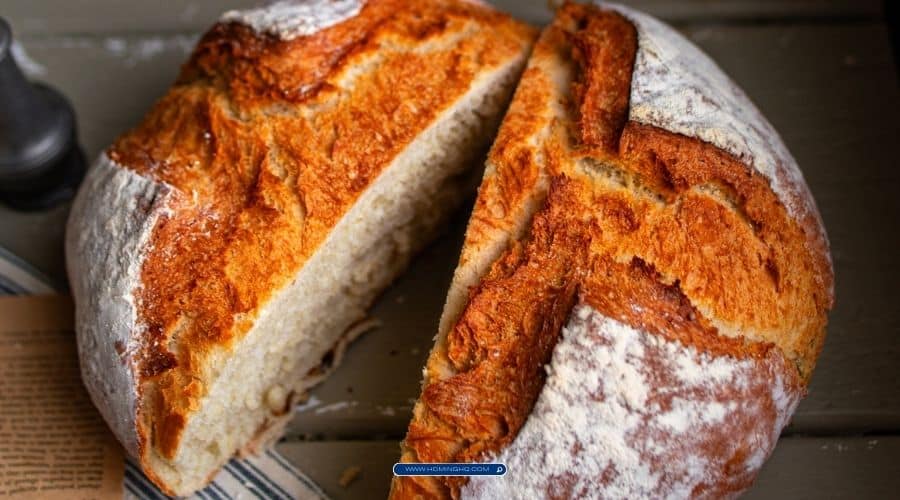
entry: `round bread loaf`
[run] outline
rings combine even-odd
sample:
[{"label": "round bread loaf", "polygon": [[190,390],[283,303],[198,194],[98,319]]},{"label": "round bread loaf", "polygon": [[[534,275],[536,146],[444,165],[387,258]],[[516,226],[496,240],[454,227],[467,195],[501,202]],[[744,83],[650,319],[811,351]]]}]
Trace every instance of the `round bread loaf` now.
[{"label": "round bread loaf", "polygon": [[651,17],[619,5],[566,3],[539,39],[492,150],[433,349],[425,368],[423,389],[402,447],[402,462],[502,461],[508,468],[504,477],[395,477],[391,498],[440,497],[489,498],[649,498],[733,496],[749,487],[804,393],[822,345],[833,296],[833,275],[825,230],[798,167],[772,126],[718,67],[680,34]]},{"label": "round bread loaf", "polygon": [[229,12],[203,37],[175,83],[137,127],[117,140],[92,168],[74,204],[67,229],[67,265],[77,309],[76,323],[84,384],[113,431],[149,477],[167,494],[186,496],[204,485],[236,451],[251,451],[278,436],[296,401],[338,362],[344,346],[360,331],[369,305],[429,239],[474,184],[466,172],[489,146],[536,34],[533,29],[485,6],[459,0],[290,0],[247,11]]}]

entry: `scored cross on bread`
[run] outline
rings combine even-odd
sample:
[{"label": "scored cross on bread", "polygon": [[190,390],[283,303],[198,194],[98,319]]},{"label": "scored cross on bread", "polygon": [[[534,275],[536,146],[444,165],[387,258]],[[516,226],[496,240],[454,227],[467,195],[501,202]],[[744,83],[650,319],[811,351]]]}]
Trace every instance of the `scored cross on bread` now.
[{"label": "scored cross on bread", "polygon": [[706,56],[666,25],[623,6],[566,3],[538,41],[491,152],[432,352],[425,367],[423,389],[402,447],[402,462],[502,461],[508,465],[505,477],[394,478],[391,498],[438,497],[512,498],[728,496],[748,488],[804,393],[820,350],[833,297],[833,277],[825,230],[798,167],[771,126],[746,97]]}]

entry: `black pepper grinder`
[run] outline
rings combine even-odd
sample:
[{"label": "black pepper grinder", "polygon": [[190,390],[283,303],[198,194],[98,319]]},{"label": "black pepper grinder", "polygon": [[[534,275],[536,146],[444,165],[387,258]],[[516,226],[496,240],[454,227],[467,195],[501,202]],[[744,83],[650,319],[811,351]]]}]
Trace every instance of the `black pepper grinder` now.
[{"label": "black pepper grinder", "polygon": [[38,210],[50,208],[73,197],[85,171],[84,155],[78,144],[75,116],[71,106],[61,94],[48,86],[38,83],[31,84],[25,77],[12,56],[12,33],[6,21],[0,17],[0,202],[12,208],[20,210]]}]

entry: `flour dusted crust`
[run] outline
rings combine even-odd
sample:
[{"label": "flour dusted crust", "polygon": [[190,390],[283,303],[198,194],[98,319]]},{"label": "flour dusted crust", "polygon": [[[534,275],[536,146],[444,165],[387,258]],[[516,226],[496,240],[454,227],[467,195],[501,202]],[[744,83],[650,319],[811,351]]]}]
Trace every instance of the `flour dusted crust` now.
[{"label": "flour dusted crust", "polygon": [[[748,487],[805,390],[823,342],[828,311],[833,302],[833,276],[824,229],[796,164],[771,126],[736,86],[711,61],[669,27],[621,6],[566,3],[539,39],[492,150],[432,352],[425,367],[423,389],[402,447],[402,461],[443,462],[491,460],[499,457],[524,468],[523,473],[470,484],[459,478],[394,478],[392,498],[467,496],[578,496],[586,490],[598,496],[732,495]],[[645,449],[650,465],[573,445],[569,451],[555,445],[574,436],[610,447],[602,433],[617,423],[603,420],[616,411],[621,419],[637,418],[629,446]],[[593,400],[578,391],[597,388],[595,380],[625,369],[688,397],[671,408],[652,397],[616,407],[636,385],[603,385],[604,395]],[[666,368],[674,359],[700,366],[729,366],[734,376],[714,391],[704,379],[690,385]],[[728,447],[697,408],[706,404],[716,417],[724,412],[740,428]],[[558,478],[529,467],[543,453],[570,474]],[[609,342],[638,346],[654,355],[639,359],[608,348]],[[652,464],[656,460],[688,462],[669,470]],[[618,359],[606,365],[587,362],[605,353]],[[597,469],[595,460],[620,468],[621,475]],[[569,336],[558,339],[567,323]],[[651,447],[651,437],[665,444]]]},{"label": "flour dusted crust", "polygon": [[289,40],[302,36],[309,36],[359,14],[366,0],[281,0],[262,7],[240,11],[228,11],[219,18],[224,22],[237,22],[251,27],[260,34],[268,34],[284,40]]},{"label": "flour dusted crust", "polygon": [[828,244],[822,226],[821,217],[796,161],[787,149],[780,136],[741,89],[722,72],[709,57],[669,26],[643,13],[619,4],[597,2],[626,16],[637,27],[639,44],[634,65],[630,97],[629,120],[653,126],[708,142],[733,155],[766,178],[771,188],[791,216],[801,221],[808,230],[808,238],[811,251],[822,253],[829,259]]},{"label": "flour dusted crust", "polygon": [[733,155],[767,178],[772,188],[794,218],[804,212],[816,212],[815,207],[807,193],[801,172],[775,130],[742,91],[705,54],[670,27],[647,15],[622,5],[600,3],[625,15],[637,27],[639,44],[633,70],[629,112],[629,120],[662,128],[680,134],[697,138],[715,145]]},{"label": "flour dusted crust", "polygon": [[168,200],[174,195],[170,186],[139,175],[116,164],[104,152],[89,172],[73,205],[66,232],[66,256],[71,289],[78,301],[76,325],[83,380],[96,406],[132,456],[138,456],[138,437],[135,425],[138,387],[134,356],[141,344],[134,293],[139,286],[140,270],[148,249],[148,241],[157,221],[168,213]]},{"label": "flour dusted crust", "polygon": [[[339,221],[397,157],[463,100],[470,107],[500,75],[514,74],[533,41],[534,30],[486,6],[460,0],[283,2],[265,8],[227,14],[201,40],[173,86],[135,128],[118,139],[93,167],[70,216],[67,239],[68,267],[76,301],[84,379],[93,398],[120,440],[160,487],[169,487],[153,467],[177,456],[189,422],[200,409],[223,360],[261,317],[274,296],[293,282]],[[435,199],[451,200],[441,192]]]},{"label": "flour dusted crust", "polygon": [[724,498],[746,489],[774,446],[780,432],[797,405],[803,392],[796,374],[775,351],[762,358],[737,359],[710,355],[675,341],[637,330],[607,317],[585,303],[576,306],[547,366],[548,377],[529,419],[513,443],[491,460],[506,464],[508,472],[502,481],[489,477],[472,478],[462,489],[462,497],[486,499],[575,498]]}]

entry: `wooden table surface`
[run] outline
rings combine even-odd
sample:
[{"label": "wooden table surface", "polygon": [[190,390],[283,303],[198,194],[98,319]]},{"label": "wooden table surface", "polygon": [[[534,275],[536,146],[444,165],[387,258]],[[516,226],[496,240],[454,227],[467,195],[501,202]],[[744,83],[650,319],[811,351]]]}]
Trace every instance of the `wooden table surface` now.
[{"label": "wooden table surface", "polygon": [[[900,486],[900,279],[900,196],[900,98],[897,76],[880,2],[844,0],[689,1],[637,0],[630,3],[670,22],[706,51],[741,85],[780,132],[802,168],[823,215],[830,239],[836,274],[836,306],[831,315],[827,341],[809,392],[749,497],[821,498],[898,497]],[[385,494],[411,407],[459,249],[467,213],[464,209],[371,311],[383,325],[357,341],[338,372],[314,391],[310,402],[299,410],[280,449],[336,498],[361,498]],[[28,59],[23,65],[30,77],[53,84],[71,99],[78,113],[81,141],[90,159],[121,132],[135,124],[153,101],[164,93],[200,33],[226,8],[256,3],[249,0],[166,2],[163,10],[158,2],[3,0],[0,13],[10,21]],[[62,283],[64,279],[61,242],[67,206],[43,213],[23,214],[0,208],[0,243]],[[543,24],[551,17],[544,0],[495,1],[528,22]],[[346,488],[339,485],[338,476],[350,466],[361,466],[361,475]]]}]

